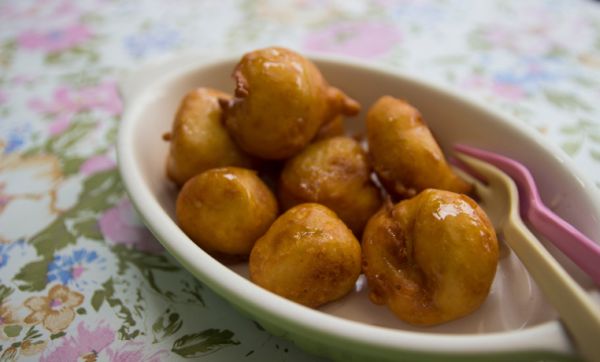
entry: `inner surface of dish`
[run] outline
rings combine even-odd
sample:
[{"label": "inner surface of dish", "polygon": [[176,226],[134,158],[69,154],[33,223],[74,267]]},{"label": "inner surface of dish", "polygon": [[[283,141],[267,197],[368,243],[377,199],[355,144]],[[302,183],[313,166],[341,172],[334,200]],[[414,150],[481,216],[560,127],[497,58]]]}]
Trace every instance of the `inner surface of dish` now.
[{"label": "inner surface of dish", "polygon": [[[352,320],[378,326],[431,333],[461,334],[505,331],[530,327],[555,319],[555,312],[544,300],[537,287],[515,255],[502,243],[499,267],[489,296],[484,304],[474,313],[462,319],[434,327],[423,328],[411,326],[398,320],[383,306],[377,306],[368,301],[366,280],[361,275],[352,294],[338,301],[319,308],[322,312]],[[143,103],[147,105],[138,116],[144,122],[137,122],[133,150],[147,186],[174,223],[175,217],[175,203],[177,191],[165,176],[165,161],[169,145],[161,139],[161,135],[169,129],[179,102],[185,93],[200,86],[206,86],[229,92],[234,87],[229,74],[235,62],[231,61],[184,72],[146,93]],[[477,111],[466,109],[452,99],[436,98],[434,102],[422,88],[414,87],[408,82],[399,82],[379,73],[357,74],[359,78],[367,81],[358,82],[347,76],[348,72],[368,72],[363,69],[344,69],[351,66],[315,61],[331,84],[340,87],[367,108],[381,95],[386,94],[405,99],[419,107],[442,148],[448,151],[452,144],[460,142],[502,151],[506,146],[506,141],[498,138],[494,128],[503,127],[497,122],[486,127],[468,125],[487,120],[475,118]],[[357,117],[347,119],[346,127],[352,135],[364,132],[364,112]],[[248,279],[246,263],[227,265],[231,270]],[[518,145],[521,135],[508,128],[501,130],[505,135],[513,137],[510,143]],[[584,201],[565,198],[556,207],[568,208]],[[519,152],[520,146],[515,146],[512,151]]]}]

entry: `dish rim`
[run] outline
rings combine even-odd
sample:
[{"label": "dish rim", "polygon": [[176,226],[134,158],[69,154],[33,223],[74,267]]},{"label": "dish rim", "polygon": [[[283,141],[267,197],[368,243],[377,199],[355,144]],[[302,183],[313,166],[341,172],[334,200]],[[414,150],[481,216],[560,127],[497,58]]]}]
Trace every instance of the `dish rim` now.
[{"label": "dish rim", "polygon": [[[259,287],[211,257],[189,239],[164,210],[149,188],[145,187],[140,169],[135,161],[134,152],[129,152],[133,146],[132,140],[137,119],[146,98],[151,96],[151,91],[142,91],[132,95],[128,101],[119,128],[117,148],[118,167],[128,195],[146,225],[169,252],[187,269],[210,288],[231,303],[253,315],[258,312],[263,319],[284,321],[286,325],[296,328],[295,332],[300,333],[308,338],[308,334],[336,339],[340,343],[351,343],[365,347],[397,352],[457,354],[471,353],[482,354],[492,354],[539,351],[573,354],[573,350],[558,320],[553,320],[523,329],[479,334],[461,334],[423,333],[376,326],[331,315],[295,303]],[[383,73],[400,81],[417,84],[424,89],[445,95],[465,105],[496,117],[521,133],[545,151],[558,158],[563,166],[580,180],[587,196],[592,197],[594,207],[598,209],[600,204],[594,185],[567,157],[559,148],[545,141],[531,129],[519,123],[512,117],[490,107],[477,100],[431,81],[413,76],[392,68],[337,56],[311,53],[306,53],[307,57],[316,62],[338,63],[348,67],[359,68],[364,71]],[[146,85],[159,86],[190,73],[226,62],[239,61],[240,55],[215,56],[209,59],[197,57],[188,64],[146,83]],[[143,69],[136,74],[143,74]]]}]

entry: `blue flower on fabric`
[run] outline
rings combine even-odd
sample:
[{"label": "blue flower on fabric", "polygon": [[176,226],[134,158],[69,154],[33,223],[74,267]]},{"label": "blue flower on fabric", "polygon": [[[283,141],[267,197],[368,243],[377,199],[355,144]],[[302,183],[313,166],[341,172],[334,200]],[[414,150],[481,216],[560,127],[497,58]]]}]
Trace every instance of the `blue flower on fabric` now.
[{"label": "blue flower on fabric", "polygon": [[48,283],[58,281],[64,285],[71,284],[80,287],[88,283],[82,276],[87,272],[96,269],[105,270],[105,258],[100,256],[97,252],[84,249],[76,249],[69,254],[63,255],[59,254],[54,256],[54,260],[48,265],[47,279]]},{"label": "blue flower on fabric", "polygon": [[179,32],[172,28],[160,25],[154,25],[136,34],[130,35],[124,38],[124,44],[129,53],[134,57],[140,58],[152,53],[157,54],[164,53],[176,47],[181,42],[181,36]]},{"label": "blue flower on fabric", "polygon": [[5,145],[4,146],[4,153],[8,154],[16,151],[22,148],[26,141],[26,137],[29,131],[29,127],[20,126],[15,128],[10,129],[6,134],[7,136],[4,140]]},{"label": "blue flower on fabric", "polygon": [[15,151],[19,149],[24,143],[24,141],[21,135],[17,134],[11,134],[8,139],[7,146],[6,144],[5,151],[6,153],[10,153]]},{"label": "blue flower on fabric", "polygon": [[560,67],[560,63],[550,60],[535,58],[531,59],[525,58],[496,73],[494,78],[498,83],[517,85],[524,87],[533,88],[537,89],[547,83],[556,80],[561,73],[556,71],[556,67]]},{"label": "blue flower on fabric", "polygon": [[8,264],[9,260],[11,257],[11,252],[17,247],[21,248],[24,244],[24,239],[20,239],[12,243],[6,244],[0,244],[0,269],[4,267]]}]

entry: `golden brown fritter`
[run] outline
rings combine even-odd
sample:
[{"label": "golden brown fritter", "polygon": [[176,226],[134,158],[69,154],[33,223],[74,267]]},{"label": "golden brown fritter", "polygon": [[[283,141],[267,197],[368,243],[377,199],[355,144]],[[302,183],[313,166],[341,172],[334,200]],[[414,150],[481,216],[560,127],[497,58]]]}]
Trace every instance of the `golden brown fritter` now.
[{"label": "golden brown fritter", "polygon": [[496,234],[490,221],[482,209],[467,196],[447,191],[428,189],[411,199],[405,200],[395,205],[387,204],[370,220],[365,229],[362,241],[363,255],[363,271],[367,278],[371,292],[370,299],[377,304],[385,304],[400,319],[411,324],[426,326],[438,324],[453,320],[471,313],[483,303],[488,295],[497,267],[499,254]]},{"label": "golden brown fritter", "polygon": [[234,70],[233,76],[236,84],[234,101],[220,103],[226,108],[225,112],[226,126],[240,147],[248,153],[266,159],[285,159],[297,153],[314,138],[321,126],[339,114],[356,115],[360,108],[359,104],[337,89],[329,86],[315,65],[297,53],[284,48],[273,47],[258,50],[245,54]]},{"label": "golden brown fritter", "polygon": [[176,204],[176,216],[178,224],[187,235],[199,246],[209,253],[229,255],[248,255],[257,239],[264,234],[277,216],[277,203],[275,197],[269,189],[258,177],[254,171],[235,167],[224,167],[208,170],[194,177],[187,182],[179,193]]},{"label": "golden brown fritter", "polygon": [[241,151],[233,141],[221,121],[222,112],[217,100],[229,98],[228,94],[209,88],[198,88],[188,93],[181,102],[172,125],[172,130],[170,134],[166,135],[166,139],[170,140],[170,147],[167,162],[167,176],[180,187],[193,176],[211,168],[226,166],[234,166],[249,167],[252,163],[250,157]]},{"label": "golden brown fritter", "polygon": [[457,176],[448,165],[442,151],[424,122],[419,111],[403,100],[398,99],[388,96],[383,96],[370,109],[367,116],[367,132],[369,147],[369,153],[374,168],[381,182],[390,194],[402,198],[412,197],[426,188],[436,188],[461,193],[468,193],[472,190],[472,186]]},{"label": "golden brown fritter", "polygon": [[367,221],[380,208],[382,200],[380,191],[370,179],[371,169],[365,152],[357,141],[348,137],[334,137],[315,142],[287,161],[281,175],[278,194],[283,210],[304,202],[314,202],[323,204],[335,212],[359,238]]},{"label": "golden brown fritter", "polygon": [[249,263],[251,280],[264,288],[291,300],[310,307],[316,307],[344,296],[352,290],[360,273],[361,265],[361,252],[359,243],[352,233],[332,211],[320,204],[308,203],[299,205],[287,211],[276,220],[264,236],[257,241],[251,253]]}]

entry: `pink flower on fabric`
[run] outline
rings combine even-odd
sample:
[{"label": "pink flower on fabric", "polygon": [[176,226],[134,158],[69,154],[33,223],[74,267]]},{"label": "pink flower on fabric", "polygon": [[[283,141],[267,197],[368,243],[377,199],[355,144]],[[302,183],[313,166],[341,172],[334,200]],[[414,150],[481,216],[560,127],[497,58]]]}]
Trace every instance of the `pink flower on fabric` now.
[{"label": "pink flower on fabric", "polygon": [[104,155],[98,155],[90,158],[83,163],[80,168],[80,172],[85,175],[88,176],[95,173],[114,168],[116,165],[114,161],[110,158]]},{"label": "pink flower on fabric", "polygon": [[401,40],[401,35],[395,27],[388,25],[376,23],[338,23],[326,28],[319,32],[311,34],[304,42],[304,47],[308,50],[333,52],[346,55],[364,58],[371,58],[376,57],[385,53]]},{"label": "pink flower on fabric", "polygon": [[99,226],[104,237],[114,244],[120,244],[127,245],[144,252],[153,253],[159,253],[163,251],[162,246],[158,243],[150,232],[140,221],[134,209],[128,199],[123,198],[116,206],[106,211],[101,217],[99,221]]},{"label": "pink flower on fabric", "polygon": [[82,12],[77,6],[77,2],[70,0],[41,0],[43,1],[26,2],[22,1],[0,2],[0,19],[4,20],[19,21],[30,23],[33,15],[37,21],[51,22],[62,21],[66,19],[72,19],[75,23],[82,16]]},{"label": "pink flower on fabric", "polygon": [[513,84],[504,84],[499,82],[495,82],[492,86],[492,92],[498,96],[511,101],[518,101],[523,99],[526,97],[526,93],[522,88],[517,85]]},{"label": "pink flower on fabric", "polygon": [[484,90],[500,98],[510,101],[518,101],[527,97],[527,93],[525,89],[517,84],[503,83],[497,80],[488,79],[478,75],[474,75],[464,80],[460,85],[466,88],[478,91]]},{"label": "pink flower on fabric", "polygon": [[95,86],[76,89],[69,88],[63,86],[55,89],[51,101],[45,101],[38,99],[32,99],[29,103],[29,107],[34,110],[39,112],[53,115],[55,118],[49,125],[49,134],[54,135],[59,134],[65,131],[69,126],[73,116],[79,112],[89,110],[96,110],[103,111],[112,116],[119,115],[122,111],[123,105],[116,86],[115,82],[109,81]]},{"label": "pink flower on fabric", "polygon": [[485,87],[486,85],[486,79],[483,77],[479,75],[472,75],[462,81],[460,85],[466,88],[472,89],[476,89]]},{"label": "pink flower on fabric", "polygon": [[13,76],[10,80],[11,84],[14,85],[19,86],[33,84],[31,83],[35,82],[35,77],[28,74],[20,74]]},{"label": "pink flower on fabric", "polygon": [[75,24],[65,28],[42,32],[32,30],[28,30],[20,34],[17,40],[20,47],[32,50],[40,50],[52,53],[69,49],[77,46],[85,42],[90,39],[92,35],[90,30],[84,24]]},{"label": "pink flower on fabric", "polygon": [[7,98],[7,97],[6,93],[1,90],[0,91],[0,105],[4,104],[6,102]]},{"label": "pink flower on fabric", "polygon": [[95,328],[88,329],[84,324],[84,322],[80,322],[77,328],[77,334],[73,336],[65,336],[62,340],[62,344],[48,354],[44,354],[39,361],[44,362],[51,362],[70,361],[87,360],[84,358],[95,356],[101,351],[111,344],[115,339],[115,332],[110,327],[103,323],[98,324]]},{"label": "pink flower on fabric", "polygon": [[130,340],[125,343],[118,349],[113,350],[112,348],[108,348],[106,352],[111,362],[160,362],[168,359],[168,351],[164,349],[157,350],[154,348],[149,346],[145,343],[140,341],[134,341]]}]

